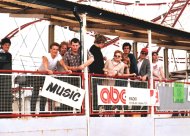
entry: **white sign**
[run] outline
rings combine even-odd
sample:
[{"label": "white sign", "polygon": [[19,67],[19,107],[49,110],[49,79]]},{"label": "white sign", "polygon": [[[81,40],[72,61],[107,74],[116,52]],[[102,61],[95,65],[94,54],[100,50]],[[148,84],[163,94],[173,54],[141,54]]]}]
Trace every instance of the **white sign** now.
[{"label": "white sign", "polygon": [[43,86],[42,91],[40,94],[40,95],[48,98],[61,103],[65,104],[74,108],[79,109],[81,108],[85,93],[85,90],[82,89],[67,83],[62,81],[49,76],[46,76],[45,81]]},{"label": "white sign", "polygon": [[146,106],[150,105],[150,89],[136,88],[128,88],[127,92],[126,93],[126,104],[129,105],[137,105]]},{"label": "white sign", "polygon": [[133,105],[150,106],[159,106],[159,103],[158,90],[154,89],[135,88],[124,87],[114,86],[109,86],[97,85],[98,105]]}]

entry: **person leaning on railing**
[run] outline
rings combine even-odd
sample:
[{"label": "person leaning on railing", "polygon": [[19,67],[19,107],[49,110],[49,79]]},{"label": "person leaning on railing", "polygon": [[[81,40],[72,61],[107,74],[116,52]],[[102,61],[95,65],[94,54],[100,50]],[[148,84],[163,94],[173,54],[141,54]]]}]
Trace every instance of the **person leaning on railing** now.
[{"label": "person leaning on railing", "polygon": [[75,38],[73,38],[70,42],[71,46],[70,44],[70,49],[64,54],[63,59],[68,69],[74,72],[81,72],[84,68],[88,66],[94,61],[94,57],[93,55],[89,55],[88,58],[89,59],[85,62],[83,63],[85,64],[81,64],[80,48],[80,43],[79,39]]},{"label": "person leaning on railing", "polygon": [[[52,75],[54,70],[55,70],[58,62],[59,62],[61,66],[65,69],[66,72],[71,73],[72,73],[72,71],[68,69],[63,60],[61,56],[58,51],[59,51],[59,44],[57,43],[52,43],[50,46],[50,52],[42,56],[42,62],[39,68],[38,67],[38,71],[45,71],[48,73],[46,74]],[[34,87],[33,88],[31,100],[31,112],[33,113],[36,109],[36,104],[39,93],[40,86],[41,87],[42,87],[44,79],[44,77],[37,76],[34,78],[36,78],[36,83]],[[40,111],[45,111],[45,107],[47,99],[47,98],[41,96],[40,99]]]},{"label": "person leaning on railing", "polygon": [[[104,57],[101,51],[101,50],[104,46],[107,40],[105,36],[100,34],[96,34],[95,36],[94,43],[90,48],[89,51],[94,57],[94,61],[89,65],[89,73],[94,74],[104,74],[103,67],[104,69]],[[93,106],[92,104],[93,111],[95,110],[99,110],[99,107],[97,101],[98,97],[97,94],[97,85],[102,85],[102,80],[96,79],[94,81],[93,79],[92,89],[93,87],[92,94],[92,99],[93,103],[92,101]],[[98,115],[94,115],[92,116],[96,116]]]},{"label": "person leaning on railing", "polygon": [[125,54],[123,53],[122,57],[122,61],[125,65],[123,76],[127,77],[136,76],[136,73],[130,73],[130,68],[131,62],[130,64],[130,59],[127,54]]},{"label": "person leaning on railing", "polygon": [[[109,60],[109,58],[106,62],[103,71],[104,69],[104,73],[105,75],[113,77],[114,76],[122,76],[124,72],[125,64],[121,61],[122,59],[122,53],[123,55],[122,51],[118,50],[117,49],[114,53],[113,59]],[[105,79],[103,82],[103,85],[114,86],[115,86],[120,83],[117,82],[119,82],[116,78],[112,79],[108,78],[109,79]],[[105,110],[116,110],[121,106],[116,106],[112,105],[114,106],[104,106],[105,108]],[[101,107],[100,108],[101,110]]]},{"label": "person leaning on railing", "polygon": [[[1,111],[6,112],[11,112],[12,110],[12,106],[13,98],[11,90],[12,84],[11,85],[12,81],[11,75],[0,75],[0,113]],[[9,38],[4,38],[1,40],[0,59],[0,70],[12,70],[12,55],[13,54],[9,53],[9,49],[11,44],[11,42]]]},{"label": "person leaning on railing", "polygon": [[158,52],[157,51],[153,51],[152,54],[152,58],[153,72],[153,78],[160,81],[165,80],[166,80],[164,73],[163,66],[159,60],[158,59]]},{"label": "person leaning on railing", "polygon": [[[142,50],[141,50],[137,65],[138,69],[138,77],[141,81],[137,87],[143,88],[147,88],[148,86],[148,79],[150,79],[151,72],[150,69],[150,63],[149,59],[146,58],[148,54],[148,49],[146,48],[142,48]],[[147,106],[133,106],[133,109],[138,110],[147,110]],[[148,116],[145,114],[140,115],[143,117]]]}]

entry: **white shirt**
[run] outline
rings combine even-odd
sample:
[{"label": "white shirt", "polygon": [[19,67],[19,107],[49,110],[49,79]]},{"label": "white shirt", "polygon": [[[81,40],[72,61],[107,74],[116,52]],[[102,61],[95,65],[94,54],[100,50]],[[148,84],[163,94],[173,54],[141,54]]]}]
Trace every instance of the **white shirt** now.
[{"label": "white shirt", "polygon": [[2,49],[0,49],[0,53],[4,53],[6,52]]},{"label": "white shirt", "polygon": [[[62,58],[60,54],[57,54],[55,58],[52,58],[50,53],[46,53],[48,54],[42,56],[47,57],[48,61],[48,69],[51,70],[55,70],[57,65],[57,62],[61,60]],[[38,70],[42,71],[46,69],[45,68],[42,62]]]},{"label": "white shirt", "polygon": [[154,73],[157,73],[155,74],[160,75],[160,69],[164,68],[163,67],[160,61],[155,62],[157,63],[152,63]]},{"label": "white shirt", "polygon": [[137,64],[138,72],[139,74],[141,66],[144,60],[143,58],[143,60],[139,60]]}]

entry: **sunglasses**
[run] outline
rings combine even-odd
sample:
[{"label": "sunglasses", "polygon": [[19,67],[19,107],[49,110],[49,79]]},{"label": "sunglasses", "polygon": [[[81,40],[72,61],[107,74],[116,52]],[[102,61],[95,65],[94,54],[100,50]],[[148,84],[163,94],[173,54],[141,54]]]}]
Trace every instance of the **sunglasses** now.
[{"label": "sunglasses", "polygon": [[122,56],[118,55],[114,55],[114,57],[120,58]]},{"label": "sunglasses", "polygon": [[148,54],[145,52],[141,52],[141,54],[146,55]]}]

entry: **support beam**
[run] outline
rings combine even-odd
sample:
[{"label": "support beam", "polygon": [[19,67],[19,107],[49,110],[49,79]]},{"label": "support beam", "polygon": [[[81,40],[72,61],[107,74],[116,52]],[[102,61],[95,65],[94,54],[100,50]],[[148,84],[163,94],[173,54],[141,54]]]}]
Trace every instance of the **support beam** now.
[{"label": "support beam", "polygon": [[139,57],[137,56],[138,54],[137,46],[137,44],[136,40],[133,44],[133,53],[136,59]]},{"label": "support beam", "polygon": [[54,33],[55,26],[50,24],[49,27],[48,33],[49,31],[48,36],[48,45],[49,43],[48,48],[48,52],[49,50],[50,45],[54,42],[54,38],[55,32]]},{"label": "support beam", "polygon": [[164,58],[163,59],[165,60],[164,67],[164,71],[166,79],[169,79],[169,71],[168,58],[168,49],[166,47],[164,50]]}]

